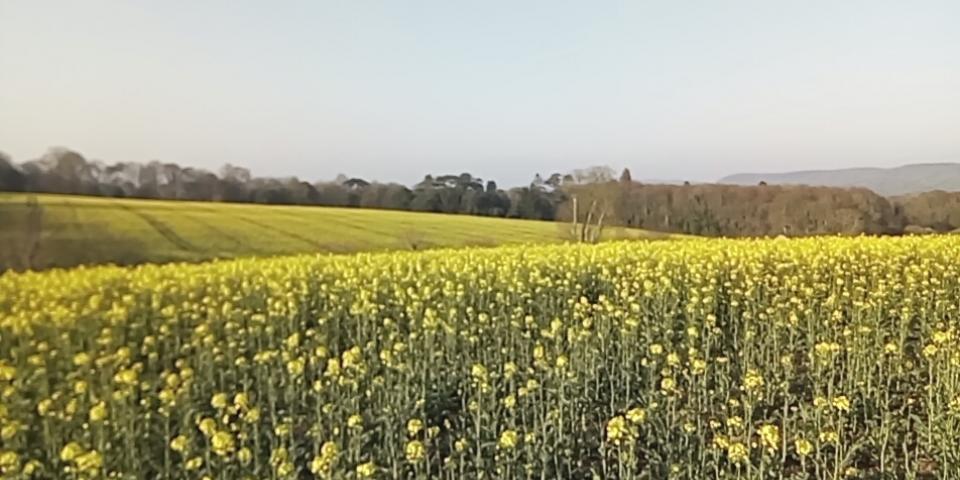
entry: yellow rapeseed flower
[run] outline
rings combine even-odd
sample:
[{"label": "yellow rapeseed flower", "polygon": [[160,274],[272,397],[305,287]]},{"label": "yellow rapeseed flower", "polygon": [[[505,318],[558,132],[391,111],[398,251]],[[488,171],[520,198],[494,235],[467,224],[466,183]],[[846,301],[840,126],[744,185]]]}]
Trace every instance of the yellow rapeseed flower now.
[{"label": "yellow rapeseed flower", "polygon": [[250,403],[249,396],[245,393],[241,392],[234,395],[233,403],[235,407],[241,410],[246,410],[250,407]]},{"label": "yellow rapeseed flower", "polygon": [[[6,421],[0,421],[0,425],[3,425],[0,428],[0,441],[8,442],[16,436],[20,430],[20,426],[19,422],[12,420]],[[0,420],[2,420],[1,416]]]},{"label": "yellow rapeseed flower", "polygon": [[508,429],[502,432],[499,439],[498,444],[499,448],[507,450],[515,448],[519,441],[519,437],[516,431]]},{"label": "yellow rapeseed flower", "polygon": [[662,392],[667,393],[671,393],[676,391],[676,381],[671,377],[665,377],[661,379],[660,386]]},{"label": "yellow rapeseed flower", "polygon": [[244,447],[237,451],[237,459],[240,463],[240,464],[245,466],[250,464],[252,460],[253,456],[252,452],[248,447]]},{"label": "yellow rapeseed flower", "polygon": [[107,408],[105,402],[101,401],[92,407],[89,412],[89,420],[93,423],[97,423],[103,421],[107,416]]},{"label": "yellow rapeseed flower", "polygon": [[363,429],[363,417],[358,414],[352,414],[348,419],[347,424],[348,428],[353,429]]},{"label": "yellow rapeseed flower", "polygon": [[612,443],[618,445],[624,442],[630,442],[633,438],[633,434],[629,425],[624,417],[618,415],[609,420],[606,425],[607,440]]},{"label": "yellow rapeseed flower", "polygon": [[487,369],[483,365],[478,363],[479,364],[474,364],[471,368],[471,375],[475,382],[481,383],[485,383],[487,380]]},{"label": "yellow rapeseed flower", "polygon": [[821,443],[828,444],[839,444],[839,434],[834,430],[824,430],[819,433],[819,439]]},{"label": "yellow rapeseed flower", "polygon": [[847,396],[840,395],[833,398],[831,402],[834,408],[842,412],[850,412],[851,404]]},{"label": "yellow rapeseed flower", "polygon": [[812,443],[807,440],[802,438],[797,438],[794,443],[795,450],[800,457],[805,457],[813,452],[813,447]]},{"label": "yellow rapeseed flower", "polygon": [[177,437],[173,438],[170,442],[170,448],[175,451],[180,452],[180,453],[185,452],[188,444],[188,441],[186,437],[182,435],[178,435]]},{"label": "yellow rapeseed flower", "polygon": [[763,424],[758,430],[762,445],[768,450],[775,450],[780,448],[780,436],[779,429],[776,425],[768,424]]},{"label": "yellow rapeseed flower", "polygon": [[61,449],[60,454],[60,459],[65,462],[70,462],[74,460],[85,452],[85,451],[81,445],[75,442],[70,442]]},{"label": "yellow rapeseed flower", "polygon": [[193,471],[197,470],[203,466],[204,461],[202,457],[194,457],[185,462],[184,468],[188,471]]},{"label": "yellow rapeseed flower", "polygon": [[249,424],[256,423],[260,418],[260,408],[251,408],[245,412],[244,411],[243,417],[243,421]]},{"label": "yellow rapeseed flower", "polygon": [[755,392],[761,391],[765,383],[763,378],[759,371],[755,369],[748,369],[744,377],[743,386],[744,390],[755,393]]},{"label": "yellow rapeseed flower", "polygon": [[211,418],[207,417],[202,419],[198,422],[198,428],[204,435],[208,437],[212,437],[216,433],[217,425],[215,420]]},{"label": "yellow rapeseed flower", "polygon": [[218,431],[211,437],[211,445],[215,454],[219,456],[226,456],[233,452],[235,447],[234,438],[230,433],[223,431]]},{"label": "yellow rapeseed flower", "polygon": [[727,447],[727,453],[729,460],[733,463],[742,463],[748,460],[749,456],[749,450],[742,442],[730,442]]},{"label": "yellow rapeseed flower", "polygon": [[225,409],[228,405],[228,396],[224,393],[216,393],[211,399],[210,403],[212,407],[218,410]]},{"label": "yellow rapeseed flower", "polygon": [[0,473],[5,473],[13,470],[19,467],[20,460],[17,452],[4,450],[0,452]]},{"label": "yellow rapeseed flower", "polygon": [[329,462],[321,456],[318,455],[314,457],[309,466],[310,471],[316,476],[319,477],[327,472],[329,468]]},{"label": "yellow rapeseed flower", "polygon": [[632,423],[637,425],[641,424],[645,421],[646,417],[646,410],[640,407],[636,407],[627,411],[626,418]]},{"label": "yellow rapeseed flower", "polygon": [[81,352],[74,355],[73,360],[73,365],[80,367],[88,365],[91,361],[91,357],[87,352]]},{"label": "yellow rapeseed flower", "polygon": [[359,478],[372,478],[377,473],[378,469],[375,463],[371,461],[361,464],[356,467],[356,473]]},{"label": "yellow rapeseed flower", "polygon": [[503,367],[504,373],[504,377],[509,380],[514,377],[514,376],[519,370],[517,365],[513,362],[506,362]]},{"label": "yellow rapeseed flower", "polygon": [[297,377],[303,374],[305,366],[305,362],[302,358],[298,357],[287,362],[286,366],[288,373],[293,376]]},{"label": "yellow rapeseed flower", "polygon": [[671,352],[666,356],[666,360],[667,364],[671,366],[675,366],[679,365],[681,361],[680,357],[677,353],[673,352]]},{"label": "yellow rapeseed flower", "polygon": [[12,365],[3,360],[0,360],[0,381],[8,382],[12,381],[16,377],[17,369]]},{"label": "yellow rapeseed flower", "polygon": [[423,422],[418,418],[412,418],[407,423],[407,432],[410,437],[413,437],[419,434],[423,429]]},{"label": "yellow rapeseed flower", "polygon": [[95,450],[83,454],[75,458],[75,462],[77,470],[84,473],[91,474],[101,469],[103,464],[103,459],[101,454]]},{"label": "yellow rapeseed flower", "polygon": [[425,455],[425,448],[422,442],[417,440],[413,440],[408,442],[405,448],[405,453],[406,459],[410,462],[417,462],[423,459]]}]

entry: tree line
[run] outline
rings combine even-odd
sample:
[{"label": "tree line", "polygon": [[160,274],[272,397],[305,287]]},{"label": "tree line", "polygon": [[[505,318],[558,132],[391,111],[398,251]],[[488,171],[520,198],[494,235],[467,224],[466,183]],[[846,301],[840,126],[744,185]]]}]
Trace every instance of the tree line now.
[{"label": "tree line", "polygon": [[554,174],[546,181],[537,176],[529,186],[501,190],[493,179],[485,181],[469,173],[434,175],[427,175],[418,183],[410,187],[395,183],[380,183],[342,176],[332,181],[307,182],[296,177],[276,178],[254,177],[248,169],[227,164],[216,173],[201,169],[154,161],[145,164],[125,162],[110,165],[97,161],[89,161],[78,152],[56,147],[38,159],[16,164],[7,156],[0,153],[0,191],[75,194],[116,197],[293,205],[311,205],[374,208],[548,220],[555,219],[556,206],[562,202],[562,193],[558,188],[562,176]]},{"label": "tree line", "polygon": [[[852,234],[895,234],[903,231],[903,220],[888,200],[866,189],[775,185],[741,186],[714,184],[690,185],[648,185],[635,182],[612,182],[602,185],[571,186],[566,192],[584,202],[597,203],[604,206],[609,222],[625,226],[659,231],[711,236],[762,236],[777,235],[796,236],[841,233]],[[564,203],[558,211],[558,219],[570,218],[570,211]]]},{"label": "tree line", "polygon": [[156,161],[144,164],[129,162],[111,164],[88,160],[73,150],[53,148],[40,158],[17,165],[7,156],[0,153],[0,191],[77,194],[135,198],[374,208],[531,219],[571,221],[579,201],[578,221],[585,222],[587,214],[602,215],[606,224],[699,235],[738,236],[841,234],[891,234],[953,231],[960,228],[960,192],[937,191],[907,196],[883,197],[867,189],[776,185],[738,186],[717,184],[649,185],[634,180],[627,168],[617,177],[611,167],[591,167],[563,174],[535,175],[529,185],[507,189],[500,188],[495,181],[478,178],[469,173],[428,175],[414,186],[375,182],[342,176],[332,181],[307,182],[295,177],[269,178],[252,176],[248,169],[226,164],[218,173]]}]

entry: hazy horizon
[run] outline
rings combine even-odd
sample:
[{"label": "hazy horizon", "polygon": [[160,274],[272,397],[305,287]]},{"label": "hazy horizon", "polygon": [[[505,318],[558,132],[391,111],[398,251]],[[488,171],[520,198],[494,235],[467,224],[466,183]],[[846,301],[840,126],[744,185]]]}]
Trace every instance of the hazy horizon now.
[{"label": "hazy horizon", "polygon": [[960,2],[925,1],[908,4],[871,2],[723,2],[576,2],[293,2],[277,5],[248,1],[135,3],[8,0],[0,4],[0,149],[20,162],[39,157],[51,146],[64,146],[105,162],[160,160],[215,170],[225,162],[243,166],[262,176],[297,176],[310,180],[328,179],[342,173],[374,180],[414,183],[425,174],[468,172],[509,185],[527,183],[532,176],[600,164],[629,168],[637,179],[712,181],[729,174],[960,162],[960,28]]}]

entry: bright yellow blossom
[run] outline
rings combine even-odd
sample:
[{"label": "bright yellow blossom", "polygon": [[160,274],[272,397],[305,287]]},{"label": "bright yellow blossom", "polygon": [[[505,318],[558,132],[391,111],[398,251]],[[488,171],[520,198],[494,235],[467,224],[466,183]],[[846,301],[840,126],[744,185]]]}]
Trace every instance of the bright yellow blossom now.
[{"label": "bright yellow blossom", "polygon": [[227,407],[228,403],[228,396],[224,393],[216,393],[212,398],[210,403],[212,407],[219,410]]},{"label": "bright yellow blossom", "polygon": [[92,407],[89,412],[89,420],[94,423],[102,422],[107,416],[107,408],[105,402],[101,401]]},{"label": "bright yellow blossom", "polygon": [[519,439],[518,434],[513,430],[506,430],[501,433],[499,440],[498,445],[501,449],[505,449],[507,450],[512,449],[517,446]]},{"label": "bright yellow blossom", "polygon": [[803,457],[807,456],[813,452],[813,445],[809,441],[802,438],[798,438],[794,443],[795,450],[799,456]]},{"label": "bright yellow blossom", "polygon": [[405,448],[405,453],[406,459],[410,462],[417,462],[423,459],[425,454],[425,448],[422,442],[417,440],[413,440],[408,442]]},{"label": "bright yellow blossom", "polygon": [[372,478],[377,472],[378,468],[374,462],[367,462],[362,464],[361,464],[356,467],[356,473],[359,478]]}]

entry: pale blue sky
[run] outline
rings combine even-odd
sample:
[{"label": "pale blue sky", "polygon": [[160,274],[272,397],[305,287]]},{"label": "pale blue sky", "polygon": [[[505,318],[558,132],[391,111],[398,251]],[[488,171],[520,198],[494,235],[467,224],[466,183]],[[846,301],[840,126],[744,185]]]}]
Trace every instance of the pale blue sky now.
[{"label": "pale blue sky", "polygon": [[710,180],[735,172],[960,161],[960,3],[956,1],[580,1],[240,1],[0,0],[0,149],[21,161],[39,156],[48,146],[63,145],[108,162],[160,160],[215,169],[225,161],[249,167],[258,175],[297,175],[307,179],[331,178],[339,173],[410,183],[428,173],[468,171],[509,185],[527,182],[533,175],[597,164],[631,168],[635,178]]}]

